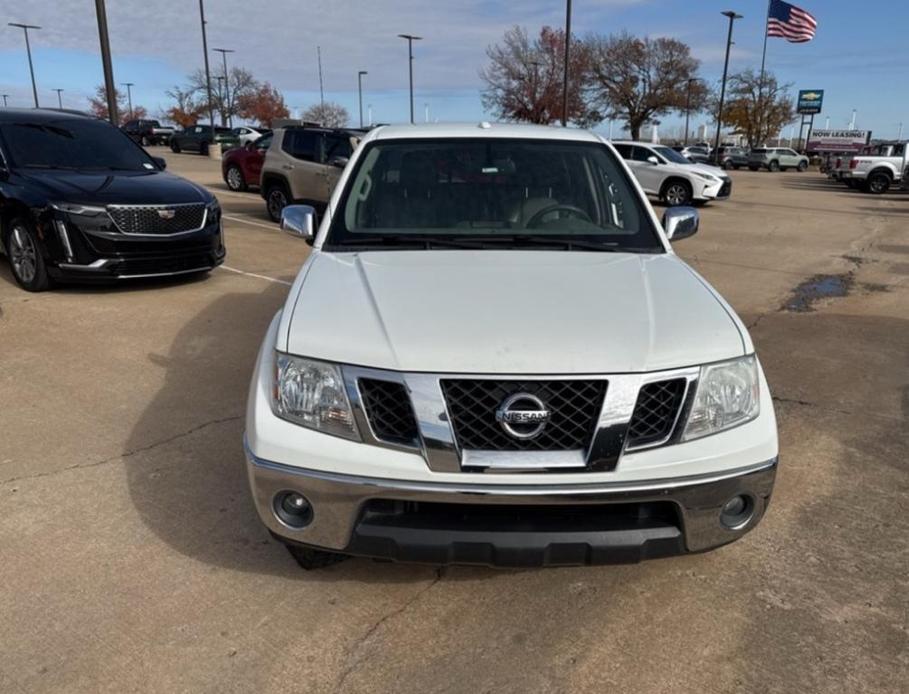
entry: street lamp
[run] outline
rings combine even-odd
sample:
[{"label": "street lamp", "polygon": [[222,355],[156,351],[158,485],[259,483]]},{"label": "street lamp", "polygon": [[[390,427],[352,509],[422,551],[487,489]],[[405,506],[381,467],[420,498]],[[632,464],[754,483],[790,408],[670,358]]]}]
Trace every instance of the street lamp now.
[{"label": "street lamp", "polygon": [[729,18],[729,22],[724,67],[718,109],[714,151],[713,156],[717,158],[720,143],[723,109],[730,51],[732,43],[732,37],[734,20],[743,18],[743,16],[733,11],[724,11],[721,14]]},{"label": "street lamp", "polygon": [[211,81],[207,44],[206,23],[204,12],[204,0],[199,0],[200,19],[201,23],[203,48],[204,62],[206,81],[206,86],[208,105],[209,122],[212,129],[212,134],[214,134],[214,126]]},{"label": "street lamp", "polygon": [[128,98],[128,102],[129,118],[132,120],[134,116],[131,95],[131,87],[135,85],[135,83],[127,82],[129,83],[122,83],[122,86],[125,86],[127,88]]},{"label": "street lamp", "polygon": [[224,119],[225,112],[223,111],[226,103],[226,117],[228,126],[232,128],[232,121],[231,110],[229,105],[230,101],[229,86],[229,76],[226,59],[226,54],[236,52],[231,49],[213,48],[213,52],[218,52],[222,54],[224,77],[224,103],[222,103],[222,119]]},{"label": "street lamp", "polygon": [[359,107],[359,122],[361,130],[364,126],[363,119],[363,105],[362,82],[362,77],[369,72],[360,70],[362,71],[358,71],[358,85]]},{"label": "street lamp", "polygon": [[686,109],[685,128],[684,144],[687,146],[689,141],[689,121],[690,111],[691,89],[692,83],[698,81],[704,81],[700,78],[689,78],[687,82]]},{"label": "street lamp", "polygon": [[35,108],[39,108],[39,105],[35,77],[30,49],[30,45],[28,31],[30,29],[40,30],[41,26],[10,22],[8,25],[14,27],[22,28],[24,32],[29,66],[33,90]]},{"label": "street lamp", "polygon": [[567,128],[568,96],[570,39],[571,39],[571,0],[566,0],[566,18],[565,41],[564,63],[562,113],[562,126]]},{"label": "street lamp", "polygon": [[102,64],[108,108],[108,118],[113,125],[119,125],[119,117],[114,78],[113,73],[109,39],[105,4],[104,0],[95,0]]},{"label": "street lamp", "polygon": [[62,100],[61,93],[65,90],[61,88],[55,88],[53,91],[57,92],[58,100],[58,108],[62,110]]},{"label": "street lamp", "polygon": [[224,84],[224,77],[221,75],[216,75],[215,78],[217,81],[218,86],[217,89],[217,93],[220,106],[221,117],[224,121],[223,111],[224,107],[224,98],[223,94]]},{"label": "street lamp", "polygon": [[413,58],[412,47],[413,41],[422,40],[422,37],[406,34],[399,34],[398,37],[408,40],[409,66],[409,80],[410,102],[410,121],[412,125],[414,121],[413,82]]}]

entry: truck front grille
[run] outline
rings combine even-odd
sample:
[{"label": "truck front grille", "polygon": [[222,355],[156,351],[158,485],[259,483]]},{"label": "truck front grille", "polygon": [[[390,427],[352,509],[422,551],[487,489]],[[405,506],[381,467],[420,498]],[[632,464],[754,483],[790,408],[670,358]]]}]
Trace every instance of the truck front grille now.
[{"label": "truck front grille", "polygon": [[663,442],[671,436],[686,391],[686,378],[677,378],[668,380],[652,382],[641,387],[627,433],[626,444],[628,448],[648,446]]},{"label": "truck front grille", "polygon": [[[461,449],[495,451],[557,451],[587,449],[593,435],[607,386],[607,380],[542,380],[508,381],[485,379],[442,379],[441,384],[456,437]],[[510,395],[525,393],[538,397],[550,412],[550,419],[534,438],[522,439],[509,434],[496,418],[496,412]]]},{"label": "truck front grille", "polygon": [[198,230],[204,227],[206,219],[206,203],[190,203],[171,205],[112,205],[107,208],[108,214],[119,231],[125,234],[142,235],[170,235]]},{"label": "truck front grille", "polygon": [[418,445],[419,439],[417,423],[410,399],[405,386],[401,383],[361,377],[358,382],[360,394],[369,423],[376,438],[382,441],[403,445],[414,446]]}]

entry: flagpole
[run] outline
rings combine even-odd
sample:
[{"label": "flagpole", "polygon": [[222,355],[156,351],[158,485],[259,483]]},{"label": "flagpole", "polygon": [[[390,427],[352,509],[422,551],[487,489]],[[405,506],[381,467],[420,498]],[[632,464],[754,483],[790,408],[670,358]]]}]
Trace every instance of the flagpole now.
[{"label": "flagpole", "polygon": [[[759,95],[760,113],[758,121],[758,134],[760,137],[762,131],[764,112],[763,92],[764,84],[766,56],[768,36],[770,11],[772,0],[768,0],[767,9],[764,25],[765,32],[764,36],[762,58],[759,83]],[[758,145],[764,144],[761,141]]]}]

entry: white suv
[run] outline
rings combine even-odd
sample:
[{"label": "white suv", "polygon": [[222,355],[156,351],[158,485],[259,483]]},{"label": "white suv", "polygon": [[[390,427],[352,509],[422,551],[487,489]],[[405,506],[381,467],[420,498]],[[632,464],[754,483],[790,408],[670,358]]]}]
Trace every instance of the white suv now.
[{"label": "white suv", "polygon": [[689,208],[668,209],[661,224],[613,146],[590,131],[482,123],[478,125],[378,127],[366,136],[342,175],[316,235],[313,208],[288,206],[281,221],[285,230],[315,241],[312,251],[267,332],[253,374],[247,410],[245,443],[252,494],[262,521],[306,569],[349,554],[442,564],[536,565],[623,562],[709,549],[738,539],[760,521],[771,495],[779,452],[772,399],[747,330],[731,308],[669,245],[697,231],[697,212]]},{"label": "white suv", "polygon": [[694,163],[681,154],[666,146],[641,142],[615,142],[614,147],[626,161],[647,194],[657,197],[668,206],[680,206],[727,198],[731,195],[732,182],[730,177],[717,167]]}]

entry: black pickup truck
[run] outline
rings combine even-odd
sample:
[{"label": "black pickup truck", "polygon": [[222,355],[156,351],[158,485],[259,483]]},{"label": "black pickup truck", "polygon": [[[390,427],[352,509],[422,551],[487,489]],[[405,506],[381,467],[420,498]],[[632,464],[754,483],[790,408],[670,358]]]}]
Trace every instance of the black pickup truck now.
[{"label": "black pickup truck", "polygon": [[159,120],[149,119],[134,119],[128,121],[122,126],[122,130],[132,139],[139,144],[143,146],[156,145],[168,145],[174,132],[173,128],[161,126]]}]

